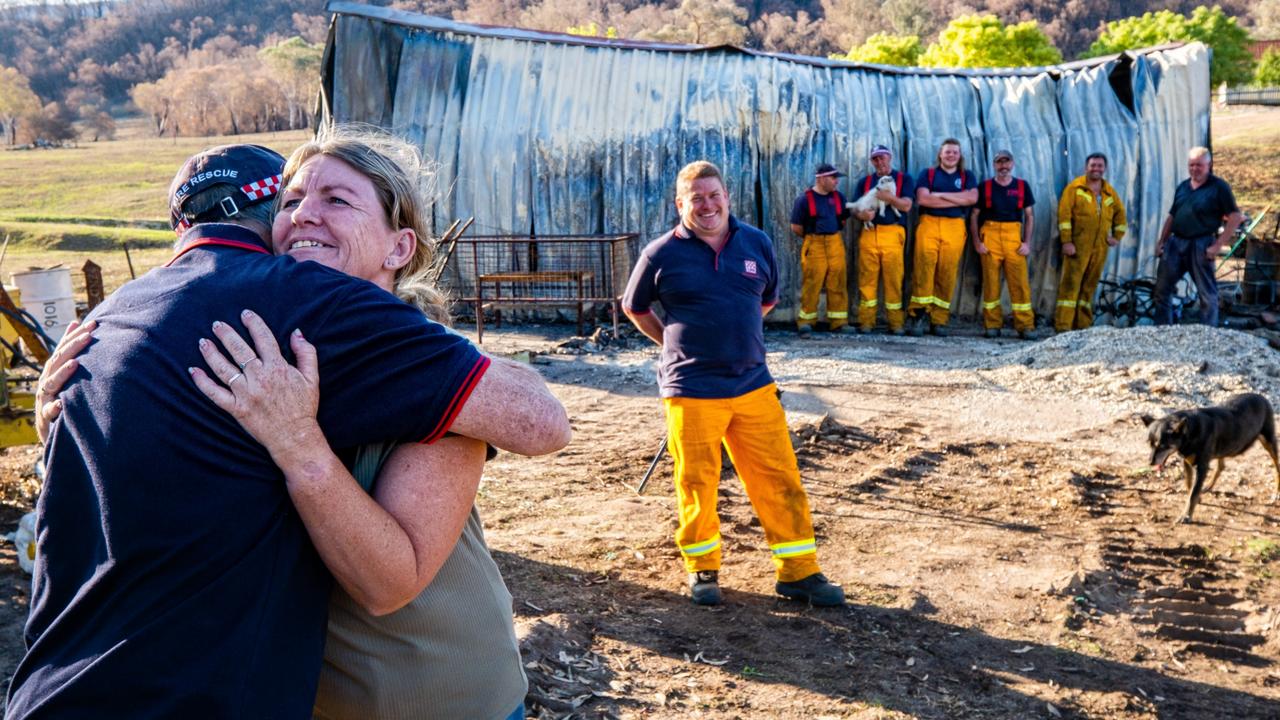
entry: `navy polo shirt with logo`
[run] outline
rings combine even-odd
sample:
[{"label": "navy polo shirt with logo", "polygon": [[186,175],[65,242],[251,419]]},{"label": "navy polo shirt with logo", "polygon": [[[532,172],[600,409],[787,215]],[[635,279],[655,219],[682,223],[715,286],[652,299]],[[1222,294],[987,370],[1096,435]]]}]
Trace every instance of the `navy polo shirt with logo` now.
[{"label": "navy polo shirt with logo", "polygon": [[[872,221],[876,225],[890,225],[897,224],[905,227],[909,212],[898,212],[886,203],[884,211],[876,214]],[[915,183],[909,175],[893,169],[890,174],[895,180],[895,187],[900,182],[900,188],[895,192],[899,198],[908,198],[914,201],[915,195]],[[877,173],[873,173],[862,177],[854,187],[855,195],[860,198],[874,188],[880,177]]]},{"label": "navy polo shirt with logo", "polygon": [[[805,234],[833,234],[841,232],[843,224],[849,215],[843,196],[837,191],[824,195],[810,189],[800,195],[794,203],[790,223],[805,228]],[[809,199],[810,192],[812,194],[814,214],[810,214]]]},{"label": "navy polo shirt with logo", "polygon": [[1006,187],[993,178],[984,181],[978,186],[979,192],[977,207],[979,211],[979,222],[1023,222],[1024,209],[1034,205],[1035,201],[1030,185],[1024,180],[1014,177]]},{"label": "navy polo shirt with logo", "polygon": [[631,275],[623,300],[628,311],[637,315],[650,313],[653,302],[661,303],[665,324],[659,374],[660,396],[721,399],[736,397],[773,383],[765,362],[762,309],[776,304],[778,297],[778,272],[772,243],[765,233],[730,216],[728,238],[718,253],[683,227],[678,227],[645,246]]},{"label": "navy polo shirt with logo", "polygon": [[63,394],[64,410],[53,426],[46,451],[47,477],[38,505],[36,570],[25,638],[29,649],[11,681],[6,718],[310,718],[322,657],[331,580],[290,500],[282,474],[263,447],[199,392],[186,369],[205,366],[196,341],[212,337],[211,323],[222,319],[248,337],[238,318],[241,309],[253,309],[275,331],[287,353],[287,335],[297,327],[318,350],[320,385],[319,423],[339,453],[366,443],[431,441],[445,432],[489,363],[471,344],[374,285],[319,265],[270,255],[252,232],[230,225],[198,225],[184,236],[186,249],[171,263],[123,286],[90,314],[99,326]]},{"label": "navy polo shirt with logo", "polygon": [[[923,169],[916,180],[916,188],[924,188],[934,192],[959,192],[972,189],[977,185],[974,174],[969,171],[957,172],[945,172],[939,167]],[[967,214],[968,208],[962,207],[930,208],[921,206],[920,210],[921,214],[952,218],[962,218]],[[930,183],[931,172],[933,176]]]},{"label": "navy polo shirt with logo", "polygon": [[1197,238],[1216,235],[1226,216],[1238,211],[1238,206],[1229,185],[1218,176],[1210,174],[1199,188],[1192,188],[1190,179],[1185,180],[1177,186],[1170,212],[1173,218],[1170,232],[1184,238]]}]

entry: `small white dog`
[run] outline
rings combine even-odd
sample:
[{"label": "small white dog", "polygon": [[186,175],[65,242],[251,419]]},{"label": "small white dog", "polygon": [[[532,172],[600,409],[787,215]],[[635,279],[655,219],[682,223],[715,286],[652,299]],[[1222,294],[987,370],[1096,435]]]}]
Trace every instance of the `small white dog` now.
[{"label": "small white dog", "polygon": [[[846,207],[856,213],[863,212],[867,210],[877,210],[878,213],[883,214],[887,203],[878,199],[876,195],[879,190],[886,190],[892,194],[896,192],[896,182],[891,175],[881,176],[875,186],[855,201],[847,203]],[[901,216],[897,208],[890,205],[896,215]],[[864,228],[872,227],[872,222],[864,222]]]}]

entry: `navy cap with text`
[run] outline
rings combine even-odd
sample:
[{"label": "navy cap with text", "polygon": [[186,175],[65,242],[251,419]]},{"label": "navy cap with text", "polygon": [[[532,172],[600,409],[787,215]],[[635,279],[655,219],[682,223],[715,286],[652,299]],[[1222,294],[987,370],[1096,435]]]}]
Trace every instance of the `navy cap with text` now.
[{"label": "navy cap with text", "polygon": [[279,191],[285,160],[279,153],[260,145],[236,144],[211,148],[191,157],[175,175],[169,190],[169,203],[172,227],[180,233],[192,224],[193,218],[184,212],[184,206],[190,198],[218,185],[232,185],[240,189],[239,202],[234,194],[221,202],[224,217],[233,217],[242,209],[269,199]]}]

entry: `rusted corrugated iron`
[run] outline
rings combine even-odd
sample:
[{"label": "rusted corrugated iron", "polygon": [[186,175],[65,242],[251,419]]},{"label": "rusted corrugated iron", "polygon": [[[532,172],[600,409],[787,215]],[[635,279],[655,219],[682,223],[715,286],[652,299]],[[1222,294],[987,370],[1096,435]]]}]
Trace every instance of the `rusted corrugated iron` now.
[{"label": "rusted corrugated iron", "polygon": [[[453,218],[475,215],[477,232],[488,234],[661,234],[674,223],[673,182],[678,168],[695,159],[709,159],[723,168],[737,216],[771,233],[784,272],[778,318],[792,314],[800,291],[797,249],[788,229],[791,203],[811,182],[815,164],[831,161],[855,177],[870,170],[867,153],[882,142],[895,150],[895,165],[914,175],[932,163],[942,138],[961,138],[968,166],[981,179],[991,174],[990,155],[1005,146],[1016,154],[1015,174],[1029,181],[1037,198],[1032,283],[1038,313],[1051,313],[1059,265],[1055,203],[1064,185],[1082,172],[1086,154],[1100,150],[1111,158],[1109,176],[1129,208],[1130,232],[1104,272],[1110,279],[1154,274],[1151,249],[1177,182],[1186,177],[1185,149],[1209,142],[1209,50],[1201,44],[1174,45],[1051,67],[1002,70],[948,70],[875,66],[738,49],[621,41],[471,25],[372,6],[337,1],[325,66],[325,113],[341,122],[366,122],[386,127],[416,143],[437,163],[435,217],[439,231]],[[980,306],[976,256],[968,251],[955,306],[960,314],[974,315]],[[850,261],[856,257],[857,223],[850,223]]]}]

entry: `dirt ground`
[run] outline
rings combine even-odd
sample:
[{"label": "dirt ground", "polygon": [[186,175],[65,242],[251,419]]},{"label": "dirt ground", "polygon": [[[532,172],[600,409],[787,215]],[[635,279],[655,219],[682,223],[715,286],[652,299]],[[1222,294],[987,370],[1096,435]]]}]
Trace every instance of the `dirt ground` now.
[{"label": "dirt ground", "polygon": [[[668,461],[662,462],[646,496],[633,491],[664,435],[652,378],[653,352],[637,341],[629,348],[568,355],[540,332],[486,334],[490,351],[528,351],[572,413],[576,438],[568,449],[545,461],[502,456],[489,467],[480,501],[491,543],[513,593],[531,681],[531,704],[548,717],[604,717],[1107,718],[1280,717],[1280,562],[1275,559],[1280,506],[1268,504],[1276,478],[1264,453],[1256,449],[1231,464],[1190,525],[1172,525],[1182,508],[1181,480],[1148,472],[1145,433],[1131,401],[1103,401],[1077,393],[1012,389],[990,381],[1005,354],[1026,353],[1031,343],[977,339],[831,338],[803,343],[781,330],[769,332],[770,362],[783,389],[817,528],[824,571],[845,586],[851,603],[843,610],[812,609],[775,598],[765,540],[740,485],[726,470],[720,503],[725,538],[724,607],[709,610],[690,605],[672,536],[676,524]],[[813,377],[823,365],[833,368],[828,382]]]},{"label": "dirt ground", "polygon": [[[824,571],[845,587],[850,602],[844,609],[815,609],[774,597],[766,542],[741,487],[726,468],[720,502],[725,543],[724,605],[710,610],[690,604],[672,538],[675,520],[669,461],[663,460],[643,497],[633,492],[665,433],[653,380],[654,351],[637,338],[601,347],[573,340],[562,326],[486,332],[485,350],[528,357],[550,382],[572,416],[576,439],[562,453],[539,460],[503,454],[488,466],[479,501],[491,546],[513,594],[535,716],[599,718],[1280,718],[1280,557],[1280,504],[1268,504],[1276,477],[1260,449],[1232,462],[1189,526],[1172,524],[1184,502],[1179,479],[1148,472],[1145,433],[1134,407],[1161,407],[1141,398],[1101,398],[1030,379],[1013,383],[1004,365],[1051,354],[1049,344],[964,336],[950,338],[830,337],[801,342],[782,329],[767,332],[771,366],[782,389],[813,511]],[[10,674],[19,656],[29,586],[6,542],[0,558],[0,671]],[[6,451],[0,523],[11,529],[34,496],[34,448]],[[1166,364],[1156,374],[1205,373]]]},{"label": "dirt ground", "polygon": [[[1280,504],[1269,503],[1276,480],[1267,457],[1256,448],[1232,463],[1198,508],[1194,525],[1174,525],[1184,501],[1180,477],[1151,473],[1140,412],[1186,407],[1248,388],[1280,401],[1280,354],[1261,346],[1220,368],[1239,335],[1208,336],[1206,358],[1169,360],[1158,336],[1100,328],[1076,334],[1084,345],[1124,345],[1131,351],[1121,363],[1076,362],[1062,336],[1034,343],[978,338],[976,328],[952,338],[829,337],[800,341],[782,329],[768,331],[769,360],[792,425],[826,574],[843,585],[851,602],[843,609],[816,609],[776,598],[766,543],[743,490],[727,466],[721,486],[725,605],[715,609],[692,606],[674,542],[675,514],[669,460],[663,460],[643,497],[633,491],[663,440],[664,429],[654,381],[655,350],[644,340],[590,346],[570,339],[568,325],[486,331],[483,348],[533,361],[567,406],[576,431],[573,444],[550,458],[530,459],[504,454],[489,464],[478,501],[491,547],[512,592],[530,686],[530,715],[547,718],[1280,718]],[[1215,139],[1246,133],[1219,155],[1219,171],[1259,208],[1272,198],[1275,162],[1258,162],[1253,145],[1273,159],[1275,125],[1243,111],[1214,117]],[[0,673],[9,677],[20,657],[30,580],[17,566],[12,543],[0,543]],[[0,449],[0,529],[11,531],[36,498],[35,448]]]}]

